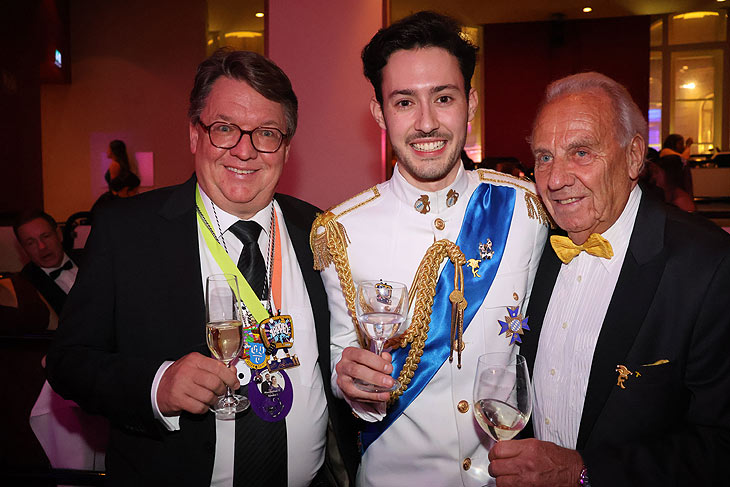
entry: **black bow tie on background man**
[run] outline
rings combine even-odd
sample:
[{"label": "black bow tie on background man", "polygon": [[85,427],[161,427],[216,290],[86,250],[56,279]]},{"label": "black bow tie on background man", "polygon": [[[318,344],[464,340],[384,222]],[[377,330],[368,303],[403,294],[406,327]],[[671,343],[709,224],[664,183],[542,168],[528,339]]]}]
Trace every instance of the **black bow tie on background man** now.
[{"label": "black bow tie on background man", "polygon": [[[234,487],[252,487],[286,485],[288,481],[287,462],[286,421],[282,420],[277,422],[267,422],[260,418],[250,409],[236,415],[235,438],[234,474],[233,483]],[[258,243],[258,238],[262,230],[261,226],[257,222],[239,220],[228,229],[244,244],[238,262],[238,268],[257,296],[261,299],[268,299],[268,292],[266,268]],[[248,386],[242,386],[239,392],[248,396]],[[250,387],[257,387],[254,383]]]},{"label": "black bow tie on background man", "polygon": [[58,268],[50,272],[49,273],[50,278],[54,279],[54,280],[58,278],[63,271],[72,269],[74,264],[71,260],[68,260],[65,264]]}]

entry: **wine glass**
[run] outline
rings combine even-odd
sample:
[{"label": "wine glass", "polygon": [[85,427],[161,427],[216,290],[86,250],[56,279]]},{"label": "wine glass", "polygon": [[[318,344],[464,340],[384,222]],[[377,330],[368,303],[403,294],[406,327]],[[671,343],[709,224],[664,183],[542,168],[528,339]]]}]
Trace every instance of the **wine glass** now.
[{"label": "wine glass", "polygon": [[533,394],[525,357],[509,352],[487,353],[479,357],[473,393],[475,417],[482,428],[488,435],[496,441],[511,439],[522,430],[529,420],[532,410],[532,398]]},{"label": "wine glass", "polygon": [[[401,324],[405,321],[408,311],[408,293],[407,288],[403,283],[387,281],[361,281],[357,286],[356,303],[356,313],[361,331],[372,340],[375,345],[375,354],[381,355],[386,341],[397,336],[402,333]],[[396,390],[399,386],[397,379],[392,387],[372,384],[355,378],[354,383],[359,389],[369,392],[386,392]]]},{"label": "wine glass", "polygon": [[[232,274],[215,274],[207,277],[206,284],[206,339],[208,347],[215,358],[229,367],[231,363],[238,355],[244,345],[242,319],[242,312],[238,298],[238,286],[237,277]],[[215,412],[217,417],[221,419],[235,419],[235,413],[243,411],[249,407],[249,401],[246,397],[232,393],[230,387],[226,387],[226,394],[219,397],[211,410]]]}]

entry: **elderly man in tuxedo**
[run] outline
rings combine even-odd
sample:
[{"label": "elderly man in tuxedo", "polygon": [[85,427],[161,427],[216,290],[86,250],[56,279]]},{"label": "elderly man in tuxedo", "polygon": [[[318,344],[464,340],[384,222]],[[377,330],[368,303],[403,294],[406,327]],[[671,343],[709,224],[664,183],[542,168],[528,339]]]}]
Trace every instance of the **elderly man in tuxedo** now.
[{"label": "elderly man in tuxedo", "polygon": [[534,124],[531,141],[538,192],[561,231],[553,234],[541,260],[529,308],[531,332],[525,339],[522,352],[533,366],[535,397],[532,425],[536,439],[516,440],[498,443],[491,451],[490,471],[497,479],[497,486],[622,486],[723,485],[727,483],[727,461],[730,457],[730,311],[727,298],[730,287],[730,236],[708,222],[654,200],[636,184],[646,151],[647,123],[624,87],[599,73],[583,73],[551,83]]},{"label": "elderly man in tuxedo", "polygon": [[[106,460],[110,485],[261,486],[291,486],[330,485],[335,479],[325,452],[337,451],[354,473],[358,459],[355,438],[344,435],[351,413],[332,399],[330,383],[329,316],[325,292],[319,276],[313,269],[308,236],[317,208],[289,196],[274,193],[290,150],[297,123],[297,99],[287,75],[271,61],[253,52],[220,50],[200,64],[190,97],[189,142],[195,161],[195,175],[185,183],[118,201],[102,209],[87,244],[87,261],[68,300],[56,342],[48,356],[49,379],[55,390],[89,410],[106,415],[113,425]],[[246,329],[247,350],[235,369],[212,358],[206,346],[204,288],[208,276],[224,272],[238,275],[244,305],[257,322],[247,321],[252,328],[280,309],[294,325],[288,368],[276,371],[285,378],[286,412],[272,419],[255,399],[260,374],[277,361],[275,347],[260,345],[261,353],[254,354],[252,346],[261,340],[262,330]],[[209,409],[227,388],[239,389],[239,381],[252,406],[235,417],[216,417]],[[328,423],[337,434],[328,442]]]}]

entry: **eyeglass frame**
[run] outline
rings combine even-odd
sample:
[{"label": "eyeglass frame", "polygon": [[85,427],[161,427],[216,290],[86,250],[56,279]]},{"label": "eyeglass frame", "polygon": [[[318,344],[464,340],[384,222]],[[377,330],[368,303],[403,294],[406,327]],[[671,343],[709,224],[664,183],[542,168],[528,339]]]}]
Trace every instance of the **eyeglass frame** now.
[{"label": "eyeglass frame", "polygon": [[[276,153],[281,147],[285,139],[289,138],[287,134],[275,127],[261,126],[257,127],[252,130],[245,130],[233,123],[217,120],[206,126],[199,118],[197,123],[205,130],[209,137],[209,141],[214,147],[229,150],[234,149],[241,141],[244,135],[248,135],[252,146],[258,153]],[[213,143],[210,131],[211,127],[216,124],[219,123],[234,126],[240,131],[240,135],[238,141],[230,147],[222,147]],[[273,130],[279,132],[282,136],[278,147],[272,151],[267,151],[259,150],[255,145],[252,137],[253,133],[260,129]]]}]

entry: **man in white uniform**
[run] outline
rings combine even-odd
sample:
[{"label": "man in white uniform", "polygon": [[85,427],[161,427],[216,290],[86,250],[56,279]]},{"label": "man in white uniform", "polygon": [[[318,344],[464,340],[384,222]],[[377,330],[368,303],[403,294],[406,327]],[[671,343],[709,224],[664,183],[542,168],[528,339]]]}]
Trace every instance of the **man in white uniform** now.
[{"label": "man in white uniform", "polygon": [[[430,12],[420,12],[378,32],[362,52],[365,72],[376,91],[370,107],[376,122],[386,130],[398,159],[392,178],[331,209],[315,221],[312,234],[316,265],[322,268],[331,314],[333,389],[347,400],[356,415],[365,420],[361,438],[364,452],[358,475],[358,485],[387,486],[398,485],[481,486],[488,480],[486,455],[491,442],[475,422],[470,406],[477,358],[486,352],[513,351],[522,331],[500,335],[500,321],[512,313],[521,320],[546,234],[547,219],[531,183],[489,171],[464,171],[460,160],[469,122],[476,114],[477,94],[470,86],[477,49],[462,37],[456,21]],[[417,302],[404,326],[410,326],[404,345],[380,357],[361,346],[352,317],[354,282],[373,280],[405,282]],[[389,387],[395,377],[406,386],[391,392],[364,392],[354,385],[354,379]],[[417,272],[421,272],[415,290],[410,286]],[[434,294],[433,306],[420,302]],[[455,320],[449,295],[456,298]],[[411,380],[402,368],[415,372]],[[459,330],[463,311],[463,335]],[[429,262],[419,266],[425,255]]]}]

